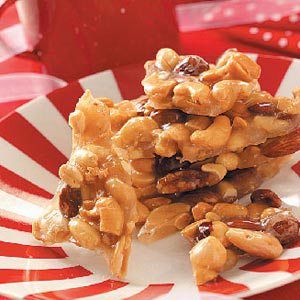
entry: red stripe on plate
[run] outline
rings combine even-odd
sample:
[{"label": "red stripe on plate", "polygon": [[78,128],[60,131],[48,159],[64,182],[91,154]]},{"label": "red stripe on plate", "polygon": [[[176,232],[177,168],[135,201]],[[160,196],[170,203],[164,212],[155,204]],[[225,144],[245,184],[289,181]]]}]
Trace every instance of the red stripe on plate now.
[{"label": "red stripe on plate", "polygon": [[292,169],[299,177],[300,175],[300,161],[298,161],[294,166],[293,164]]},{"label": "red stripe on plate", "polygon": [[79,83],[79,82],[76,81],[65,87],[60,89],[58,89],[52,92],[47,95],[48,98],[63,116],[68,122],[69,114],[74,111],[76,103],[78,102],[78,98],[81,97],[84,91]]},{"label": "red stripe on plate", "polygon": [[53,195],[30,182],[11,171],[7,169],[2,166],[0,166],[0,189],[1,189],[7,192],[16,196],[23,192],[27,192],[28,193],[37,195],[45,198],[50,199],[54,196]]},{"label": "red stripe on plate", "polygon": [[277,260],[272,260],[274,261],[266,260],[261,260],[257,259],[252,262],[241,267],[240,268],[240,269],[245,271],[264,272],[273,272],[280,271],[292,273],[299,271],[300,267],[300,258],[295,258],[297,259]]},{"label": "red stripe on plate", "polygon": [[140,292],[130,297],[123,299],[124,300],[150,300],[158,297],[165,294],[169,293],[172,288],[175,285],[173,284],[150,284],[149,286]]},{"label": "red stripe on plate", "polygon": [[118,84],[121,94],[124,99],[133,99],[144,94],[143,88],[142,88],[141,84],[141,80],[144,78],[145,74],[143,64],[136,64],[132,65],[122,66],[112,70]]},{"label": "red stripe on plate", "polygon": [[[11,229],[14,229],[20,231],[30,232],[32,231],[32,227],[31,224],[30,224],[23,222],[15,220],[14,220],[0,216],[0,226],[3,227]],[[1,248],[0,250],[1,252]]]},{"label": "red stripe on plate", "polygon": [[29,295],[24,299],[29,300],[45,299],[58,300],[69,300],[82,297],[86,297],[106,293],[118,289],[127,285],[128,283],[112,280],[107,280],[100,283],[92,284],[92,285],[74,288],[43,293]]},{"label": "red stripe on plate", "polygon": [[[62,248],[58,247],[50,247],[38,246],[26,245],[8,242],[2,241],[0,241],[0,256],[11,257],[27,258],[38,259],[46,259],[61,258],[65,258],[68,256],[67,255]],[[1,274],[0,276],[0,281],[1,279]]]},{"label": "red stripe on plate", "polygon": [[59,167],[68,160],[55,146],[54,146],[33,126],[24,118],[19,113],[13,113],[10,117],[3,120],[0,124],[0,135],[6,140],[35,161],[52,173],[57,176]]},{"label": "red stripe on plate", "polygon": [[258,56],[257,63],[261,66],[262,72],[259,81],[262,90],[266,90],[267,91],[273,95],[275,95],[291,63],[291,60],[273,57],[271,60],[268,56],[262,57],[263,56]]},{"label": "red stripe on plate", "polygon": [[87,276],[92,274],[91,272],[84,268],[80,266],[76,266],[74,267],[65,268],[59,269],[33,270],[24,270],[2,269],[0,271],[0,283],[26,282],[31,281],[59,280],[75,278]]},{"label": "red stripe on plate", "polygon": [[9,298],[5,296],[1,295],[0,296],[0,300],[12,300],[12,298]]},{"label": "red stripe on plate", "polygon": [[200,292],[202,291],[215,293],[224,294],[234,294],[240,292],[245,291],[249,289],[246,285],[241,284],[232,282],[225,279],[220,276],[218,276],[216,280],[212,282],[207,283],[198,287],[198,288]]}]

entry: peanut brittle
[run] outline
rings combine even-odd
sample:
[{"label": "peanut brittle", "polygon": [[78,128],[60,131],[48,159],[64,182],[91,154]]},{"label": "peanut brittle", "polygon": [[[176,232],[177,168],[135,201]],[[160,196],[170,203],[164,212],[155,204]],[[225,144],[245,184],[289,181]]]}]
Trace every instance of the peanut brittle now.
[{"label": "peanut brittle", "polygon": [[[121,278],[125,276],[130,252],[133,229],[139,228],[138,238],[140,242],[151,243],[178,231],[193,245],[190,258],[197,284],[202,284],[217,277],[220,272],[231,268],[237,263],[239,256],[246,253],[263,258],[276,258],[283,252],[283,246],[299,238],[299,222],[291,212],[283,208],[281,199],[273,192],[267,189],[255,190],[267,179],[276,175],[284,162],[294,153],[300,150],[300,89],[294,90],[292,98],[275,96],[261,90],[259,84],[260,66],[246,55],[232,49],[225,52],[215,65],[207,63],[203,58],[193,55],[180,56],[171,49],[162,49],[157,53],[156,60],[145,63],[146,75],[142,83],[146,95],[133,100],[114,103],[110,98],[94,98],[88,90],[79,100],[74,112],[70,114],[69,123],[72,128],[72,153],[68,162],[60,167],[59,174],[61,180],[50,207],[33,224],[33,233],[36,238],[47,244],[69,241],[91,250],[101,250],[106,257],[112,275]],[[247,206],[237,203],[238,199],[252,192],[251,201]]]}]

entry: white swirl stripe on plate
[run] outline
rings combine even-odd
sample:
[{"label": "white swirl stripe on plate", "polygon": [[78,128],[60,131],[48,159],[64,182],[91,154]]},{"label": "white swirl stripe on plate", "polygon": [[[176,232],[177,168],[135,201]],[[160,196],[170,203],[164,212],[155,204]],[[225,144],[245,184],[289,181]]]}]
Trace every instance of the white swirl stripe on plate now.
[{"label": "white swirl stripe on plate", "polygon": [[34,246],[40,246],[47,247],[47,246],[42,244],[38,241],[34,239],[33,235],[29,232],[24,232],[16,230],[3,227],[0,227],[0,241],[8,242],[11,243],[15,243],[23,245]]},{"label": "white swirl stripe on plate", "polygon": [[50,193],[54,193],[56,189],[59,179],[47,170],[33,160],[28,156],[12,145],[2,138],[0,136],[0,165],[2,165],[9,170],[15,173],[25,179],[33,183],[39,187]]},{"label": "white swirl stripe on plate", "polygon": [[300,60],[296,59],[293,59],[283,79],[282,80],[280,85],[276,93],[276,95],[283,96],[291,96],[291,94],[292,90],[296,87],[300,87],[300,78],[299,74],[300,64]]},{"label": "white swirl stripe on plate", "polygon": [[31,282],[24,282],[12,283],[0,284],[0,291],[8,294],[15,297],[22,298],[28,295],[33,294],[48,292],[54,291],[58,291],[62,289],[66,289],[82,287],[94,284],[101,282],[105,280],[101,275],[97,275],[93,274],[88,276],[59,280],[36,281],[34,284]]},{"label": "white swirl stripe on plate", "polygon": [[30,102],[18,108],[16,111],[20,114],[30,123],[47,139],[62,153],[67,157],[69,157],[71,150],[71,130],[66,121],[60,113],[55,107],[49,100],[46,96],[41,96],[34,100],[34,105]]},{"label": "white swirl stripe on plate", "polygon": [[1,190],[0,191],[0,209],[1,209],[24,216],[29,218],[33,218],[39,215],[42,211],[42,207],[33,204],[29,202],[19,198],[11,194],[9,194]]},{"label": "white swirl stripe on plate", "polygon": [[295,259],[300,258],[300,247],[295,247],[297,248],[286,249],[281,256],[277,259],[275,260],[277,260],[281,261],[279,260]]},{"label": "white swirl stripe on plate", "polygon": [[50,259],[39,259],[35,258],[33,259],[25,258],[13,257],[9,257],[9,259],[6,257],[1,257],[0,255],[0,270],[3,269],[11,269],[38,270],[59,269],[65,268],[72,267],[79,265],[74,262],[72,263],[67,259],[63,258],[57,259],[52,258]]},{"label": "white swirl stripe on plate", "polygon": [[106,97],[110,98],[115,101],[113,102],[118,102],[122,100],[122,96],[120,91],[116,80],[112,71],[111,70],[107,70],[102,72],[79,79],[80,84],[84,90],[89,89],[90,89],[94,97]]}]

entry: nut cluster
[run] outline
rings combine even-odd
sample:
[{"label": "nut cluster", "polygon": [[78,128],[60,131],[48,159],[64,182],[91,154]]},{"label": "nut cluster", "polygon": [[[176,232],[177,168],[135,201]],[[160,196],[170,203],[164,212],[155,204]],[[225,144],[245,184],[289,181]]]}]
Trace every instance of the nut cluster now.
[{"label": "nut cluster", "polygon": [[[300,124],[300,89],[294,90],[293,98],[273,96],[261,90],[258,81],[260,74],[260,66],[246,55],[234,49],[227,50],[213,66],[197,55],[180,56],[174,50],[166,48],[158,52],[155,60],[145,63],[146,75],[142,83],[145,95],[131,101],[125,100],[115,104],[110,98],[94,98],[88,90],[79,100],[74,112],[70,114],[69,123],[72,129],[72,153],[68,162],[60,167],[59,174],[61,181],[53,200],[53,205],[33,225],[33,233],[36,238],[48,244],[70,241],[81,247],[105,253],[111,274],[120,278],[125,277],[129,256],[133,230],[138,229],[138,240],[145,243],[151,243],[179,231],[191,244],[190,259],[197,284],[202,284],[216,278],[219,273],[235,266],[241,254],[270,259],[278,257],[286,246],[299,238],[299,222],[292,212],[283,208],[281,199],[271,190],[258,188],[267,179],[277,174],[281,165],[294,153],[300,149],[300,136],[298,128]],[[236,201],[251,192],[251,203],[245,206]]]}]

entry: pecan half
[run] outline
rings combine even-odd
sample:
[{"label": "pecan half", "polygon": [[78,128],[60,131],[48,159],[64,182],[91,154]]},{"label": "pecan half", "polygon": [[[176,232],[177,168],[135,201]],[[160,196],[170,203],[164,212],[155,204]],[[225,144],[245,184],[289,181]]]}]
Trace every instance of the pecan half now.
[{"label": "pecan half", "polygon": [[296,240],[299,238],[299,222],[295,216],[289,211],[282,211],[263,219],[261,223],[264,231],[270,233],[274,236],[283,244],[287,244]]},{"label": "pecan half", "polygon": [[173,109],[165,109],[163,110],[155,110],[151,112],[150,117],[161,127],[164,125],[168,124],[177,123],[183,123],[186,121],[187,117],[187,115],[183,112],[179,110]]},{"label": "pecan half", "polygon": [[169,157],[164,157],[156,156],[155,163],[155,169],[156,173],[159,177],[164,176],[174,171],[186,169],[192,164],[190,162],[186,161],[181,162],[180,159],[179,155],[174,155],[174,156],[167,158]]},{"label": "pecan half", "polygon": [[282,202],[278,195],[272,191],[268,189],[257,189],[251,194],[250,198],[253,203],[258,202],[262,202],[270,206],[278,208],[281,207]]},{"label": "pecan half", "polygon": [[274,158],[283,156],[291,154],[296,152],[300,150],[300,130],[296,130],[284,136],[278,137],[273,138],[268,140],[263,144],[260,146],[261,152],[264,155],[268,157]]},{"label": "pecan half", "polygon": [[182,61],[177,64],[174,70],[174,72],[179,73],[177,74],[188,75],[197,76],[201,74],[203,72],[208,70],[209,68],[209,64],[202,58],[198,56],[194,55],[190,55],[185,57]]},{"label": "pecan half", "polygon": [[64,185],[60,192],[59,197],[59,208],[61,212],[64,217],[69,218],[75,217],[78,213],[79,211],[79,207],[82,203],[81,191],[77,188],[72,188],[68,185]]},{"label": "pecan half", "polygon": [[262,230],[262,226],[261,225],[259,222],[254,222],[249,220],[235,219],[236,220],[231,220],[226,222],[226,223],[229,227],[238,228],[253,230],[258,231]]},{"label": "pecan half", "polygon": [[160,193],[164,194],[168,194],[187,191],[195,190],[195,189],[216,184],[218,179],[214,174],[206,172],[193,170],[184,170],[170,173],[158,180],[157,184],[157,188]]}]

